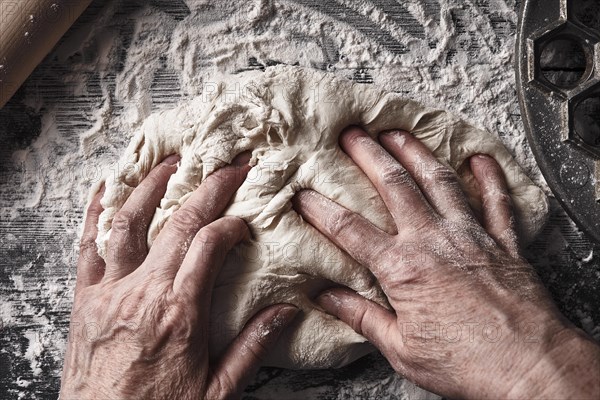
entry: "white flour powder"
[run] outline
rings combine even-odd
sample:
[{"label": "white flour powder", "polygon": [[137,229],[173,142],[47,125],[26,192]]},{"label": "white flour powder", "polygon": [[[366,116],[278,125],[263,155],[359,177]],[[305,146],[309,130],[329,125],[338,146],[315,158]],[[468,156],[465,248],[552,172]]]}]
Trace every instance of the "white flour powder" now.
[{"label": "white flour powder", "polygon": [[[56,391],[60,372],[74,278],[75,242],[88,189],[104,172],[124,167],[115,164],[134,129],[152,112],[171,107],[182,99],[200,94],[213,71],[232,72],[279,62],[323,69],[360,82],[373,83],[431,106],[446,108],[475,125],[498,135],[533,180],[547,190],[527,144],[517,102],[513,64],[517,17],[515,0],[425,0],[397,1],[303,0],[301,5],[286,0],[224,1],[157,1],[149,2],[96,2],[27,83],[21,99],[14,100],[41,116],[41,133],[29,146],[11,152],[4,188],[13,191],[9,201],[2,202],[1,219],[14,229],[0,235],[3,252],[27,252],[27,260],[10,271],[12,288],[0,293],[0,326],[24,340],[6,342],[0,353],[9,359],[24,360],[30,365],[6,383],[8,395],[16,398],[38,398],[30,389],[36,385],[49,392]],[[584,306],[577,315],[590,333],[599,330]],[[562,228],[553,233],[553,242],[562,250],[567,244]],[[346,393],[359,393],[359,385],[346,382]],[[26,233],[46,233],[33,241],[24,241]],[[23,217],[30,214],[38,214],[34,227]],[[584,258],[589,256],[590,248],[576,250]],[[370,387],[368,393],[378,397],[382,392]],[[412,397],[424,397],[420,391]],[[20,226],[20,236],[13,232]],[[400,387],[396,381],[389,387]]]}]

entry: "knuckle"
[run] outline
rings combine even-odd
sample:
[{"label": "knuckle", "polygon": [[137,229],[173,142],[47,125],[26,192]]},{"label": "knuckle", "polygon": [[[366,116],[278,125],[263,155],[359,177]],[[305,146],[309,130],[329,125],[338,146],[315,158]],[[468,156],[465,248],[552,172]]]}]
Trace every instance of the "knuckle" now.
[{"label": "knuckle", "polygon": [[364,331],[364,323],[366,315],[367,312],[366,307],[355,307],[352,315],[351,324],[352,327],[357,333],[362,334]]},{"label": "knuckle", "polygon": [[509,253],[514,256],[515,254],[520,256],[520,250],[519,245],[518,236],[512,226],[505,229],[498,235],[498,239],[506,248]]},{"label": "knuckle", "polygon": [[84,251],[92,249],[96,249],[96,244],[95,239],[96,239],[94,235],[87,234],[83,236],[82,237],[80,243],[80,251]]},{"label": "knuckle", "polygon": [[504,192],[500,192],[499,194],[498,192],[497,199],[498,203],[506,207],[507,208],[512,208],[513,203],[512,198],[508,193]]},{"label": "knuckle", "polygon": [[95,241],[92,236],[82,238],[80,243],[78,264],[80,267],[85,266],[86,269],[89,264],[95,262],[99,256],[98,249]]},{"label": "knuckle", "polygon": [[413,238],[420,232],[426,232],[430,231],[433,227],[436,221],[436,217],[428,213],[420,212],[417,210],[412,210],[406,213],[405,218],[407,222],[403,227],[399,228],[399,232],[401,239],[410,241],[412,237]]},{"label": "knuckle", "polygon": [[113,219],[112,223],[112,227],[113,231],[116,231],[121,233],[125,233],[129,232],[133,230],[135,226],[135,215],[131,212],[126,210],[122,210],[117,213]]},{"label": "knuckle", "polygon": [[430,175],[429,173],[425,178],[437,184],[458,185],[458,180],[457,176],[454,171],[444,165],[440,164],[432,168]]},{"label": "knuckle", "polygon": [[88,217],[92,217],[96,218],[100,216],[100,215],[103,211],[103,207],[99,201],[92,201],[89,205],[87,209],[87,213]]},{"label": "knuckle", "polygon": [[381,180],[383,185],[403,185],[412,184],[412,178],[409,173],[405,168],[398,164],[394,163],[385,167],[384,168],[381,174]]},{"label": "knuckle", "polygon": [[498,189],[494,189],[483,193],[482,200],[483,206],[489,208],[500,207],[508,209],[512,209],[513,204],[511,196],[506,192],[502,190]]},{"label": "knuckle", "polygon": [[258,332],[254,334],[252,338],[252,342],[245,340],[242,344],[244,351],[252,356],[255,361],[259,364],[264,363],[268,350],[264,344],[260,340],[262,335],[268,334],[268,330],[265,332]]},{"label": "knuckle", "polygon": [[326,229],[333,235],[337,236],[341,236],[355,225],[356,217],[352,211],[342,208],[331,213],[329,217],[326,219],[325,224]]},{"label": "knuckle", "polygon": [[235,395],[236,387],[233,380],[226,369],[217,378],[215,382],[215,386],[211,386],[211,390],[209,390],[207,394],[207,398],[213,400],[223,400],[231,398]]},{"label": "knuckle", "polygon": [[363,250],[366,259],[370,261],[369,266],[377,265],[382,272],[382,276],[386,275],[385,271],[390,271],[392,276],[397,273],[397,268],[394,267],[399,259],[400,253],[401,253],[397,247],[394,240],[383,240],[370,246],[366,246]]},{"label": "knuckle", "polygon": [[224,236],[217,230],[211,227],[203,227],[198,233],[195,240],[197,244],[212,244],[219,243],[224,241]]},{"label": "knuckle", "polygon": [[209,227],[205,227],[200,230],[196,235],[193,241],[192,245],[200,248],[202,252],[209,254],[217,253],[222,248],[225,241],[225,237],[219,232],[213,228]]},{"label": "knuckle", "polygon": [[183,207],[174,213],[171,218],[171,222],[176,229],[181,230],[187,230],[191,227],[194,227],[199,225],[201,221],[201,217],[195,208],[190,205],[185,206],[187,207]]}]

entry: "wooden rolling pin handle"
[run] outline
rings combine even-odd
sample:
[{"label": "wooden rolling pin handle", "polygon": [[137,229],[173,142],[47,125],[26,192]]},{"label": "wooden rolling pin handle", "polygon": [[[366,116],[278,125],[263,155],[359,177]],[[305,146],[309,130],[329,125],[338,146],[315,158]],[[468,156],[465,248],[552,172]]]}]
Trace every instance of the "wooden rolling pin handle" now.
[{"label": "wooden rolling pin handle", "polygon": [[92,0],[0,0],[0,109],[4,106],[35,68],[52,49],[64,34],[90,3]]}]

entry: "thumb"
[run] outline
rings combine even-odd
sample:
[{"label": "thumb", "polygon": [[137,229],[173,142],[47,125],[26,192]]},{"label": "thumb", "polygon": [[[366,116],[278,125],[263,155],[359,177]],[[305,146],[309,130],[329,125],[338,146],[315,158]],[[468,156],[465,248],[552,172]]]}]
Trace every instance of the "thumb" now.
[{"label": "thumb", "polygon": [[291,304],[278,304],[265,308],[252,318],[229,347],[218,363],[213,373],[213,378],[209,385],[207,392],[207,398],[211,399],[215,398],[222,399],[239,398],[246,387],[254,376],[270,350],[274,347],[282,332],[292,321],[300,310]]},{"label": "thumb", "polygon": [[391,354],[388,350],[394,344],[389,342],[394,333],[393,331],[396,327],[396,315],[373,301],[367,299],[348,289],[342,288],[334,288],[324,292],[315,299],[315,302],[325,310],[347,324],[358,333],[364,336],[384,354],[389,359],[388,355]]}]

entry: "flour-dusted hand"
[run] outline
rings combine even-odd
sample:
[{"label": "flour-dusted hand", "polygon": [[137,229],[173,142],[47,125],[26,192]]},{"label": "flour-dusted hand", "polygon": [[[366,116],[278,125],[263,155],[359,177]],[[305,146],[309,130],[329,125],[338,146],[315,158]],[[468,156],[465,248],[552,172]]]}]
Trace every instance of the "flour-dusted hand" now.
[{"label": "flour-dusted hand", "polygon": [[247,157],[239,156],[232,165],[221,169],[210,175],[168,222],[148,252],[146,242],[147,230],[156,208],[164,194],[168,180],[175,171],[178,157],[170,156],[152,171],[133,192],[114,220],[106,261],[98,256],[95,242],[102,192],[96,195],[88,210],[82,240],[68,345],[65,357],[60,398],[64,400],[149,398],[158,399],[237,398],[258,368],[262,359],[297,313],[298,308],[287,304],[274,305],[263,310],[247,323],[244,329],[218,362],[213,363],[208,354],[209,315],[212,289],[226,254],[234,245],[248,237],[248,228],[240,218],[219,217],[248,173]]},{"label": "flour-dusted hand", "polygon": [[330,289],[315,300],[323,309],[341,319],[376,345],[398,372],[425,388],[451,398],[600,398],[600,351],[598,345],[574,327],[560,314],[531,266],[519,255],[510,198],[501,169],[491,157],[481,155],[470,158],[470,166],[481,191],[483,210],[481,225],[468,205],[454,172],[439,162],[423,144],[406,132],[391,132],[380,135],[378,143],[359,128],[353,127],[343,133],[340,140],[342,148],[366,174],[379,192],[396,224],[397,233],[390,234],[380,230],[363,217],[312,191],[302,191],[294,197],[294,207],[305,219],[371,271],[381,284],[393,312],[344,288]]}]

